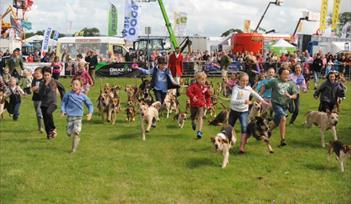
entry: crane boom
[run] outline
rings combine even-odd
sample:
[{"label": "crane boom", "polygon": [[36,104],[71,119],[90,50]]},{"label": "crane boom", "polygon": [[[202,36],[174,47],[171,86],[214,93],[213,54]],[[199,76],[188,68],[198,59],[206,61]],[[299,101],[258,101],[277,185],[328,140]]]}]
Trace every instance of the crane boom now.
[{"label": "crane boom", "polygon": [[170,37],[170,40],[172,44],[174,49],[179,46],[178,45],[177,40],[172,27],[170,22],[165,8],[162,0],[158,0],[159,5],[165,22],[166,27]]}]

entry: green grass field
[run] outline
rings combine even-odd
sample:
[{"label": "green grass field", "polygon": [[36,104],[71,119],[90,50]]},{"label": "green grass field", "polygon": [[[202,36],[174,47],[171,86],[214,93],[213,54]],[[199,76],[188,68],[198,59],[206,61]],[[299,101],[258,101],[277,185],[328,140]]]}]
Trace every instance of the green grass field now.
[{"label": "green grass field", "polygon": [[[277,130],[273,133],[272,142],[275,153],[270,155],[263,144],[250,139],[247,148],[247,154],[238,155],[238,142],[230,154],[230,163],[226,169],[221,169],[222,156],[214,152],[209,138],[219,131],[219,127],[205,127],[203,140],[194,140],[195,135],[188,120],[183,130],[178,128],[175,121],[163,117],[157,128],[148,133],[146,142],[141,140],[139,117],[135,123],[128,124],[124,121],[126,113],[119,114],[117,125],[103,124],[99,115],[95,113],[92,121],[84,121],[79,150],[74,154],[70,154],[71,140],[65,135],[66,118],[61,118],[59,109],[55,114],[55,120],[59,135],[54,141],[47,141],[44,134],[37,133],[35,116],[30,96],[23,99],[19,121],[15,122],[5,114],[5,119],[0,122],[0,177],[0,204],[19,203],[32,204],[43,203],[156,203],[200,203],[329,203],[344,204],[351,203],[351,163],[350,158],[346,163],[345,171],[342,175],[336,159],[327,160],[327,150],[320,147],[320,136],[318,128],[306,129],[302,127],[305,111],[316,110],[319,102],[312,98],[312,91],[302,95],[301,112],[295,125],[287,128],[287,146],[283,148],[278,147],[280,139]],[[349,92],[347,100],[342,103],[342,112],[338,126],[338,138],[345,143],[351,144],[351,98]],[[122,84],[136,84],[137,79],[104,79],[104,82]],[[90,97],[95,105],[99,88],[99,83],[91,90]],[[329,131],[326,135],[327,142],[333,138]],[[182,95],[182,109],[184,109],[185,96]],[[125,105],[126,96],[122,91],[122,99]],[[69,80],[65,78],[64,83],[68,89]]]}]

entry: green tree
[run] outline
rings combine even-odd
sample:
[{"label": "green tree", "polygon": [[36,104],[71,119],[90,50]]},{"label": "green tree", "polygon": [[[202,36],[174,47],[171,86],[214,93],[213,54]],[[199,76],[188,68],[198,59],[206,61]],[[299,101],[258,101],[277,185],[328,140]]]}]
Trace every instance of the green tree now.
[{"label": "green tree", "polygon": [[84,28],[80,31],[75,34],[77,36],[86,36],[84,37],[91,36],[100,36],[100,32],[98,28],[92,27],[94,28],[88,28],[86,27]]},{"label": "green tree", "polygon": [[228,30],[223,33],[222,33],[221,37],[226,37],[230,35],[232,33],[242,33],[244,32],[240,29],[236,29],[232,28]]}]

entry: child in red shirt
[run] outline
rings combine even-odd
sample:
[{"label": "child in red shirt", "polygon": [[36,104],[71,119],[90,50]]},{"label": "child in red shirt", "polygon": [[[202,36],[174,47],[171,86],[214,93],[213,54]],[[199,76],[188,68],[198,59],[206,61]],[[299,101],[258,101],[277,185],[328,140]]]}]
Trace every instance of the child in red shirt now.
[{"label": "child in red shirt", "polygon": [[[191,114],[192,126],[193,130],[196,130],[196,127],[198,128],[197,135],[196,134],[197,139],[201,139],[203,136],[202,127],[203,129],[203,120],[204,112],[206,107],[210,107],[211,103],[209,90],[207,86],[205,86],[206,77],[207,77],[205,73],[204,72],[200,72],[195,75],[196,82],[189,86],[187,90],[187,96],[189,97],[190,101],[190,106],[191,106],[190,110]],[[197,120],[197,125],[196,125],[195,120]]]}]

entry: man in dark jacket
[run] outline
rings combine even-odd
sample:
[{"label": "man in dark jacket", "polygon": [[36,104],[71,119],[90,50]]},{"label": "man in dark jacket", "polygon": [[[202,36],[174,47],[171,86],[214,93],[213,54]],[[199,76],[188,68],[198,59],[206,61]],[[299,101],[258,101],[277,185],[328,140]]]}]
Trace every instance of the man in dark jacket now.
[{"label": "man in dark jacket", "polygon": [[98,57],[95,51],[94,50],[90,50],[88,53],[88,54],[85,58],[85,60],[88,64],[89,62],[89,74],[93,80],[94,84],[95,82],[95,70],[96,66],[98,63]]},{"label": "man in dark jacket", "polygon": [[10,58],[10,59],[6,61],[6,67],[8,67],[10,71],[11,76],[16,77],[14,78],[20,79],[21,73],[23,69],[24,71],[22,56],[20,54],[20,48],[16,48],[13,52],[13,53]]}]

